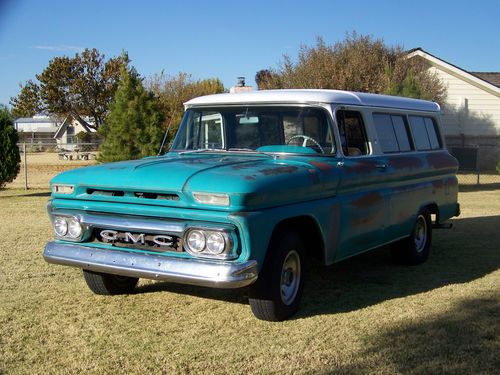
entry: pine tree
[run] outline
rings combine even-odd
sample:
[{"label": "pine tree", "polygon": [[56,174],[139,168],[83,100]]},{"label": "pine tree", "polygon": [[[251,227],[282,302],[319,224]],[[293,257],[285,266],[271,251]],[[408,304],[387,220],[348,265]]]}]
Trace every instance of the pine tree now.
[{"label": "pine tree", "polygon": [[16,130],[15,130],[8,110],[4,107],[0,107],[0,188],[4,186],[5,183],[10,182],[17,176],[20,166],[20,159],[19,150],[17,145],[18,137]]},{"label": "pine tree", "polygon": [[156,154],[160,145],[163,133],[163,116],[159,109],[158,102],[152,93],[145,90],[140,77],[134,68],[123,68],[120,78],[120,82],[113,101],[110,107],[110,112],[105,123],[100,130],[104,138],[100,150],[99,161],[106,162],[136,159]]}]

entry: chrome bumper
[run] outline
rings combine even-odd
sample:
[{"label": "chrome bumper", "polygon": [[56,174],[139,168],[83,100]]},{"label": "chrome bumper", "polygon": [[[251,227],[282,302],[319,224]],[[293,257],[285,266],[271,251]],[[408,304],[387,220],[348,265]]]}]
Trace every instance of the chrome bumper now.
[{"label": "chrome bumper", "polygon": [[249,285],[257,280],[257,262],[253,260],[243,263],[209,261],[194,259],[176,258],[165,256],[89,247],[78,244],[69,244],[54,242],[49,242],[46,246],[44,252],[44,259],[50,263],[71,266],[93,271],[133,277],[153,279],[185,284],[218,288],[237,288]]}]

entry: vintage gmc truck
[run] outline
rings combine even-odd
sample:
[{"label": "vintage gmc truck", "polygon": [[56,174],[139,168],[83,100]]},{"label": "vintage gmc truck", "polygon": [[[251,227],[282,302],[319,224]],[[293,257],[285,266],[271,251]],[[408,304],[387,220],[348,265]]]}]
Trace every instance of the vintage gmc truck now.
[{"label": "vintage gmc truck", "polygon": [[445,227],[447,220],[460,214],[457,199],[457,161],[447,152],[439,128],[439,106],[433,102],[372,94],[327,90],[271,90],[245,93],[210,95],[185,102],[186,111],[170,151],[161,156],[93,166],[64,172],[53,178],[48,211],[55,233],[55,240],[45,245],[44,256],[47,262],[81,268],[88,287],[97,294],[131,293],[140,278],[145,278],[219,288],[248,288],[250,306],[256,318],[274,321],[286,319],[297,311],[303,290],[306,260],[315,256],[327,265],[390,243],[395,260],[409,264],[421,263],[428,258],[433,227]]}]

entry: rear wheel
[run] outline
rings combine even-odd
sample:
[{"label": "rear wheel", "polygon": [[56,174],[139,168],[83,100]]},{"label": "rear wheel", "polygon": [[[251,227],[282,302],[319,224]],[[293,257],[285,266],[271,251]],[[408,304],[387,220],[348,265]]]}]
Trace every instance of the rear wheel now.
[{"label": "rear wheel", "polygon": [[304,270],[303,253],[304,255],[303,243],[301,239],[296,233],[290,232],[280,232],[284,234],[276,234],[271,242],[268,256],[259,275],[257,282],[251,286],[250,291],[249,302],[253,313],[258,319],[270,321],[281,321],[286,319],[295,313],[298,309],[303,290]]},{"label": "rear wheel", "polygon": [[109,295],[128,294],[132,292],[140,279],[136,278],[95,272],[87,270],[83,270],[83,275],[89,289],[96,294],[103,295]]},{"label": "rear wheel", "polygon": [[429,255],[432,238],[432,225],[430,212],[425,208],[418,213],[411,235],[405,239],[394,243],[391,247],[393,258],[399,263],[414,265],[422,263],[426,261]]}]

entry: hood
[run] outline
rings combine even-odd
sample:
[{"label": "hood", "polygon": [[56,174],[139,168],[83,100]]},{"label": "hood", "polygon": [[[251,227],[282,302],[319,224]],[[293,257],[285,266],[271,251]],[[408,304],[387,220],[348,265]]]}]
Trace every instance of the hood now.
[{"label": "hood", "polygon": [[[202,154],[170,154],[160,157],[106,164],[76,169],[62,173],[53,178],[50,184],[68,184],[75,185],[75,192],[70,196],[52,194],[57,198],[66,198],[161,205],[184,207],[199,207],[226,210],[248,210],[318,198],[334,193],[338,183],[333,160],[329,163],[318,161],[326,159],[287,156],[286,160],[265,155],[257,154],[244,155],[206,153]],[[192,192],[230,194],[230,207],[202,206],[193,199]]]}]

